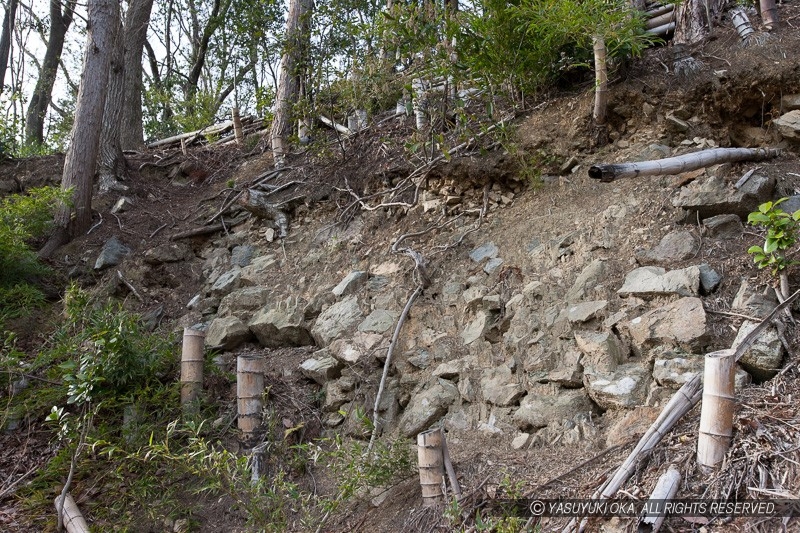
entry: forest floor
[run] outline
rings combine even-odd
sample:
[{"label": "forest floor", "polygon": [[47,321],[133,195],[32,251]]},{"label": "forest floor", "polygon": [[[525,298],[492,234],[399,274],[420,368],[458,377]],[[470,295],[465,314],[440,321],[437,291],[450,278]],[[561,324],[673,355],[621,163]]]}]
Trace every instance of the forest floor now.
[{"label": "forest floor", "polygon": [[[502,248],[519,250],[505,258],[511,264],[523,264],[528,244],[551,241],[574,229],[590,243],[603,234],[608,208],[635,199],[642,208],[622,221],[631,237],[619,254],[633,259],[638,248],[657,243],[675,224],[680,214],[669,202],[669,195],[687,180],[687,176],[663,176],[600,184],[585,175],[591,163],[631,161],[657,143],[692,152],[710,141],[719,146],[775,146],[780,143],[770,119],[780,113],[781,97],[800,92],[800,6],[796,1],[781,4],[782,28],[760,46],[742,47],[732,29],[722,28],[691,52],[703,65],[692,77],[678,77],[668,72],[670,48],[654,48],[619,71],[612,80],[609,125],[599,137],[591,122],[593,82],[540,97],[521,112],[498,142],[468,149],[429,169],[428,183],[454,182],[463,190],[480,191],[495,184],[505,193],[516,190],[512,203],[492,212],[464,246],[493,241]],[[126,306],[144,314],[158,310],[161,323],[169,331],[186,313],[185,305],[201,289],[203,278],[190,264],[156,267],[138,280],[144,303],[130,297],[126,290],[91,268],[98,249],[113,235],[121,236],[138,253],[169,242],[173,235],[196,228],[215,215],[232,195],[271,168],[272,162],[260,143],[249,150],[235,147],[192,147],[186,157],[177,149],[129,154],[127,187],[136,207],[117,216],[109,213],[116,196],[98,197],[94,230],[59,250],[51,262],[59,277],[48,283],[55,298],[70,277],[87,286],[108,287],[111,293],[125,298]],[[386,118],[345,142],[329,135],[326,142],[289,158],[292,176],[302,176],[303,203],[294,210],[290,236],[271,245],[292,263],[275,274],[274,284],[294,285],[300,277],[331,276],[373,255],[389,257],[388,248],[397,236],[435,221],[432,214],[398,208],[361,213],[365,229],[356,241],[348,241],[315,272],[299,266],[318,244],[317,237],[338,222],[344,228],[360,210],[351,193],[362,196],[381,189],[425,163],[420,152],[408,152],[406,143],[414,136],[411,119]],[[493,447],[492,440],[478,434],[451,444],[451,453],[466,493],[496,495],[506,477],[521,482],[525,495],[565,493],[590,495],[597,481],[622,462],[631,447],[619,446],[598,457],[598,443],[515,451]],[[52,517],[35,515],[13,494],[57,453],[53,431],[38,417],[0,434],[0,528],[4,531],[52,531]],[[368,498],[344,507],[325,524],[322,531],[404,531],[443,530],[437,517],[420,508],[419,487],[413,477],[391,488],[388,499],[376,509]],[[744,278],[770,285],[770,274],[756,270],[745,250],[763,237],[747,230],[742,239],[700,248],[701,259],[713,260],[725,279],[715,296],[723,312]],[[291,375],[307,352],[286,351],[269,370],[284,421],[315,418],[289,398],[299,398],[302,406],[315,392],[303,379]],[[15,177],[24,189],[59,181],[63,158],[51,156],[20,161],[0,161],[0,178]],[[58,302],[43,312],[5,325],[19,334],[19,348],[32,354],[47,343],[61,316]],[[688,460],[699,416],[695,413],[675,429],[639,478],[643,484],[660,464]],[[799,147],[783,144],[782,156],[757,165],[777,179],[777,196],[800,195]],[[203,497],[207,505],[196,513],[197,531],[248,531],[227,498]],[[747,393],[749,405],[768,406],[770,398],[791,399],[800,394],[796,369],[769,385]],[[714,315],[710,322],[721,344],[729,345],[736,333],[727,316]],[[670,130],[663,121],[667,110],[695,118],[688,133]],[[741,519],[706,531],[769,531],[774,524],[760,525]],[[444,280],[450,270],[451,251],[432,262],[430,276]],[[697,531],[707,524],[676,519],[668,522],[672,531]],[[220,403],[230,410],[233,401],[230,386],[219,389]],[[128,525],[130,531],[167,530],[142,518],[142,526]],[[428,247],[453,235],[443,231],[430,233]],[[318,471],[319,491],[332,486],[324,471]],[[604,522],[604,531],[624,531],[626,524]],[[608,272],[609,279],[622,279],[625,270]],[[84,497],[104,498],[97,490],[85,490]],[[739,177],[753,165],[734,165]],[[101,530],[115,529],[110,522],[95,525]],[[688,226],[703,240],[699,225]],[[765,407],[762,420],[776,414]],[[559,171],[572,158],[571,171]],[[800,278],[795,272],[792,285],[800,287]],[[787,479],[797,481],[798,472],[790,472]],[[796,494],[800,487],[786,484]],[[796,522],[788,530],[800,531]]]}]

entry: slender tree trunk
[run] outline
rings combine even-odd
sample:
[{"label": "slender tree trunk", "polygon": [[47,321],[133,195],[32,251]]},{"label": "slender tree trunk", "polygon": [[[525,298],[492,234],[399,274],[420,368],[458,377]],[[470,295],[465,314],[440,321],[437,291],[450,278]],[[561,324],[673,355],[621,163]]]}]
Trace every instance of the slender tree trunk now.
[{"label": "slender tree trunk", "polygon": [[593,116],[596,126],[604,125],[606,121],[608,94],[607,90],[608,81],[607,74],[606,47],[604,39],[601,35],[595,35],[593,42],[596,78],[595,97]]},{"label": "slender tree trunk", "polygon": [[133,0],[130,5],[125,17],[123,46],[124,50],[124,95],[122,100],[125,104],[120,129],[121,149],[136,149],[144,148],[142,105],[143,82],[142,55],[153,4],[153,0]]},{"label": "slender tree trunk", "polygon": [[121,138],[121,126],[123,115],[123,109],[132,105],[124,99],[126,92],[124,54],[125,29],[118,23],[114,40],[109,72],[104,110],[102,117],[102,125],[100,141],[98,164],[98,174],[101,191],[119,178],[124,177],[125,163],[120,142]]},{"label": "slender tree trunk", "polygon": [[292,107],[297,101],[300,93],[302,76],[304,72],[304,62],[307,53],[309,36],[309,19],[313,4],[312,0],[291,0],[287,19],[285,48],[281,62],[273,122],[270,131],[271,146],[276,167],[283,166],[288,147],[287,137],[291,134],[294,119],[292,112]]},{"label": "slender tree trunk", "polygon": [[54,233],[39,253],[40,257],[48,257],[60,246],[87,229],[91,223],[91,202],[93,179],[96,170],[102,124],[115,32],[119,24],[119,0],[89,0],[86,45],[83,71],[76,106],[75,119],[65,160],[61,186],[63,190],[72,190],[72,205],[61,205],[56,212]]},{"label": "slender tree trunk", "polygon": [[3,20],[2,33],[0,36],[0,92],[2,92],[4,85],[4,81],[11,49],[11,38],[14,28],[15,17],[18,4],[18,0],[10,0]]},{"label": "slender tree trunk", "polygon": [[209,43],[212,36],[224,21],[228,10],[231,4],[231,0],[214,0],[211,14],[201,35],[195,35],[193,41],[197,41],[193,47],[193,62],[187,77],[185,94],[185,98],[187,105],[187,112],[191,113],[193,108],[192,101],[197,93],[199,81],[205,64]]},{"label": "slender tree trunk", "polygon": [[726,3],[726,0],[685,0],[678,5],[677,22],[673,43],[680,44],[692,45],[704,39],[711,31],[714,18],[719,14]]},{"label": "slender tree trunk", "polygon": [[50,31],[46,50],[37,82],[32,95],[26,115],[26,125],[25,132],[26,142],[30,144],[42,144],[44,140],[44,119],[52,97],[52,92],[67,31],[73,20],[74,11],[77,0],[67,0],[62,11],[60,0],[50,0]]}]

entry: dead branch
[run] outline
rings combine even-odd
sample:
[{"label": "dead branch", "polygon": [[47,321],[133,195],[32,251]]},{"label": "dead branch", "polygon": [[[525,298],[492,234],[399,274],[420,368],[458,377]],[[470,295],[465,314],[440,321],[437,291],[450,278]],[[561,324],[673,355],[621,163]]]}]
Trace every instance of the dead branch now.
[{"label": "dead branch", "polygon": [[226,230],[226,228],[235,226],[245,221],[248,217],[249,213],[246,214],[227,221],[223,220],[218,224],[196,228],[178,233],[171,236],[169,240],[173,241],[215,233],[222,230]]},{"label": "dead branch", "polygon": [[251,213],[258,217],[273,220],[278,227],[280,239],[288,236],[288,228],[289,222],[288,215],[275,204],[268,202],[267,198],[272,192],[266,193],[253,189],[244,189],[239,196],[239,204]]},{"label": "dead branch", "polygon": [[590,167],[588,173],[590,178],[599,180],[605,183],[624,178],[662,175],[683,173],[721,163],[752,160],[757,161],[777,157],[781,150],[760,148],[756,149],[738,148],[716,148],[664,159],[630,163],[608,164],[600,164]]},{"label": "dead branch", "polygon": [[167,227],[169,225],[166,223],[164,223],[155,230],[150,234],[149,238],[153,238],[156,235],[161,231]]},{"label": "dead branch", "polygon": [[131,283],[122,275],[121,271],[117,270],[117,276],[120,281],[125,284],[132,293],[140,302],[144,303],[144,299],[142,297]]}]

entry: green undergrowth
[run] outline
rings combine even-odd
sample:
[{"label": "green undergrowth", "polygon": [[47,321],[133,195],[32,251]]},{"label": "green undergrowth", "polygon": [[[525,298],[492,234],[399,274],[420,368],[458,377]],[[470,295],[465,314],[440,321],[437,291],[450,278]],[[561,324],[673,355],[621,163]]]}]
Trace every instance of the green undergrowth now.
[{"label": "green undergrowth", "polygon": [[[39,354],[28,356],[17,348],[12,334],[0,342],[0,356],[7,387],[24,375],[39,377],[10,398],[3,423],[47,420],[54,455],[15,494],[32,530],[53,531],[57,523],[52,500],[61,493],[74,459],[74,473],[69,490],[96,531],[171,530],[177,523],[185,531],[207,530],[208,524],[219,524],[222,514],[231,526],[254,531],[315,530],[319,522],[336,514],[343,502],[368,495],[372,488],[389,486],[416,473],[410,441],[378,442],[368,460],[365,443],[334,436],[310,440],[302,438],[304,420],[289,429],[267,390],[263,415],[264,436],[257,453],[241,448],[235,422],[235,403],[205,395],[185,410],[181,407],[178,375],[179,345],[169,336],[144,330],[140,318],[113,302],[96,302],[87,292],[73,285],[67,289],[63,304],[63,320]],[[234,381],[210,363],[205,367],[212,380]],[[316,484],[319,479],[329,480],[324,489]]]}]

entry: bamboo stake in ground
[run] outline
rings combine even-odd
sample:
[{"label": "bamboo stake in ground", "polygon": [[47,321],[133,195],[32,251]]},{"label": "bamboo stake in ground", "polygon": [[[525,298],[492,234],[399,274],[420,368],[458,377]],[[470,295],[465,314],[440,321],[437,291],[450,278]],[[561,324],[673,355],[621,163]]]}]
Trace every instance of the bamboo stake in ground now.
[{"label": "bamboo stake in ground", "polygon": [[734,350],[728,349],[707,354],[705,358],[704,379],[704,386],[697,452],[697,461],[702,470],[709,471],[719,466],[730,446],[733,432],[732,428],[735,403],[734,385],[735,369]]},{"label": "bamboo stake in ground", "polygon": [[[652,492],[648,503],[652,502],[652,507],[658,506],[660,510],[663,510],[663,503],[674,498],[678,491],[681,479],[681,475],[679,470],[676,465],[672,464],[665,473],[661,475],[655,487]],[[656,533],[660,528],[666,516],[666,512],[661,512],[657,515],[650,515],[642,517],[637,528],[637,533]]]},{"label": "bamboo stake in ground", "polygon": [[56,497],[54,502],[57,512],[60,510],[63,518],[63,525],[67,533],[89,533],[89,527],[72,496],[68,492],[63,498],[63,508],[62,505],[61,496]]},{"label": "bamboo stake in ground", "polygon": [[420,433],[417,437],[418,447],[418,466],[423,502],[423,506],[428,507],[436,505],[443,501],[443,496],[442,486],[444,482],[444,463],[442,447],[443,436],[441,428],[437,428]]},{"label": "bamboo stake in ground", "polygon": [[204,343],[205,333],[201,331],[190,328],[184,328],[181,363],[181,404],[185,407],[192,402],[196,400],[202,389],[203,378],[204,348]]},{"label": "bamboo stake in ground", "polygon": [[606,164],[600,164],[590,167],[588,172],[590,178],[599,180],[603,182],[611,182],[617,179],[682,173],[721,163],[750,160],[757,161],[777,157],[781,152],[777,149],[760,148],[756,149],[738,148],[716,148],[664,159],[632,163]]},{"label": "bamboo stake in ground", "polygon": [[235,141],[237,145],[242,145],[244,139],[242,123],[240,116],[238,107],[234,107],[232,110],[232,117]]},{"label": "bamboo stake in ground", "polygon": [[766,29],[770,31],[778,28],[779,22],[775,0],[760,0],[760,9],[762,20]]},{"label": "bamboo stake in ground", "polygon": [[607,87],[606,48],[605,42],[603,36],[599,35],[595,35],[593,39],[593,43],[596,78],[595,95],[593,117],[597,125],[602,125],[606,123],[607,102],[608,98]]},{"label": "bamboo stake in ground", "polygon": [[253,437],[261,422],[262,396],[264,389],[264,357],[255,355],[239,355],[237,359],[237,391],[238,425],[245,441]]}]

